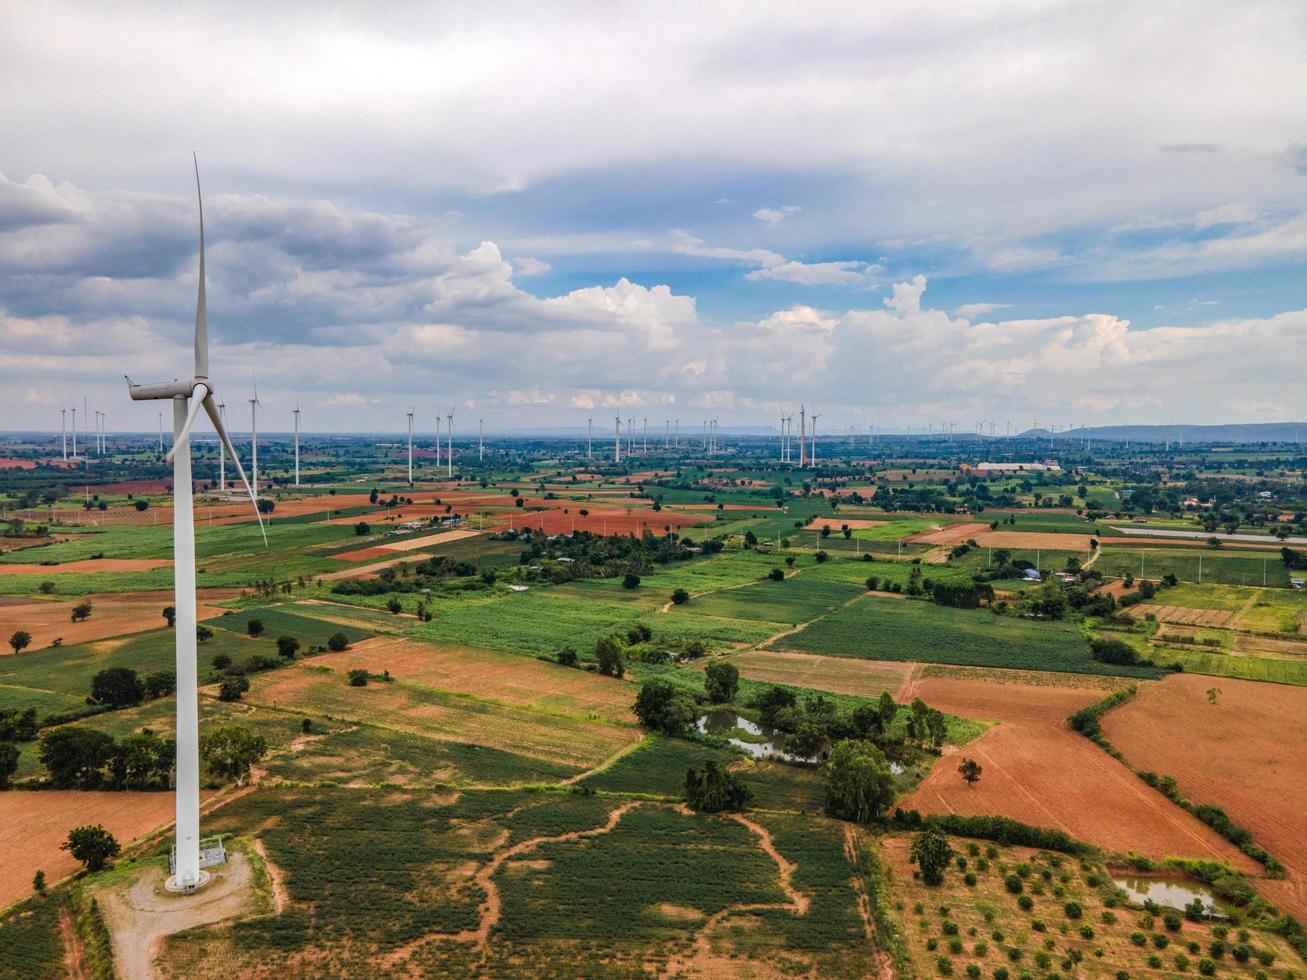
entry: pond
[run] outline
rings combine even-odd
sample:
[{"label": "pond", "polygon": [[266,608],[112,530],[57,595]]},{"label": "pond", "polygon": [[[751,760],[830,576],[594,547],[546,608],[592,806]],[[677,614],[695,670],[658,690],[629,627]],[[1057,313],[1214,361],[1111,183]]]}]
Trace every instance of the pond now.
[{"label": "pond", "polygon": [[[756,759],[774,758],[790,762],[814,765],[822,761],[820,757],[805,757],[786,752],[784,748],[786,737],[784,732],[741,716],[726,708],[718,708],[709,711],[697,719],[696,726],[699,732],[724,738],[733,745],[743,750]],[[890,768],[897,775],[904,769],[899,763],[891,761]]]},{"label": "pond", "polygon": [[1222,912],[1226,911],[1208,888],[1192,879],[1181,876],[1138,876],[1128,875],[1114,875],[1113,880],[1116,886],[1124,891],[1132,901],[1142,904],[1148,900],[1160,906],[1181,911],[1196,899],[1201,900],[1209,912]]}]

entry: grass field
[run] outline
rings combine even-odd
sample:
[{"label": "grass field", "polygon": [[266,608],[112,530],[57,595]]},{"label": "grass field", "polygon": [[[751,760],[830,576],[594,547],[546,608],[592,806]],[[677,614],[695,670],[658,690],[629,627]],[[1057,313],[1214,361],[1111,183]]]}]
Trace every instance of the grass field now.
[{"label": "grass field", "polygon": [[351,644],[372,636],[374,632],[357,625],[337,623],[298,614],[289,607],[277,606],[264,606],[250,608],[208,620],[208,625],[240,635],[248,635],[248,623],[255,619],[263,624],[262,638],[273,641],[282,636],[292,636],[301,642],[301,652],[317,646],[325,647],[329,637],[338,632],[344,634]]},{"label": "grass field", "polygon": [[1092,660],[1083,634],[1073,623],[1041,622],[996,616],[986,611],[957,610],[922,601],[866,597],[776,642],[775,648],[878,660],[892,660],[1104,674],[1125,674],[1135,676],[1159,676],[1149,668],[1117,667]]},{"label": "grass field", "polygon": [[1161,644],[1154,648],[1153,656],[1160,662],[1178,661],[1187,672],[1257,681],[1265,681],[1284,684],[1307,685],[1307,661],[1284,659],[1268,659],[1219,653],[1200,652],[1191,649]]},{"label": "grass field", "polygon": [[1173,546],[1161,546],[1154,548],[1133,548],[1111,544],[1103,546],[1103,553],[1095,567],[1106,577],[1122,576],[1128,572],[1139,578],[1142,559],[1145,578],[1157,579],[1172,573],[1182,582],[1199,582],[1201,561],[1201,583],[1237,586],[1262,586],[1264,582],[1270,587],[1289,588],[1289,574],[1276,553],[1239,553],[1229,549],[1202,549]]}]

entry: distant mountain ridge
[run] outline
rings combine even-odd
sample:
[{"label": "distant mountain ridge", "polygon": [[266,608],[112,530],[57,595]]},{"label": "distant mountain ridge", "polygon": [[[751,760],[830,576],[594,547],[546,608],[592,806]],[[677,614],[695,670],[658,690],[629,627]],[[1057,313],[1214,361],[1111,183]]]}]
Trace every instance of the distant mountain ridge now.
[{"label": "distant mountain ridge", "polygon": [[1263,442],[1300,443],[1307,439],[1307,422],[1274,422],[1264,423],[1201,425],[1178,424],[1162,425],[1124,425],[1087,427],[1053,433],[1044,428],[1033,429],[1020,433],[1018,439],[1051,439],[1055,442],[1071,439],[1089,439],[1103,441],[1133,441],[1153,443],[1252,443]]}]

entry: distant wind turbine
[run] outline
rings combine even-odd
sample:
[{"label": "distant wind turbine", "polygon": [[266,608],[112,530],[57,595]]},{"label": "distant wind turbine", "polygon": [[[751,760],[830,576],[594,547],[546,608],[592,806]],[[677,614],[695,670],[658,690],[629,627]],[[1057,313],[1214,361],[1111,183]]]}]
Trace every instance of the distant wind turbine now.
[{"label": "distant wind turbine", "polygon": [[410,409],[407,413],[408,443],[407,448],[408,478],[408,484],[411,486],[413,482],[413,434],[415,409]]},{"label": "distant wind turbine", "polygon": [[253,397],[249,399],[251,410],[252,467],[251,482],[252,490],[257,500],[258,484],[257,439],[257,409],[261,404],[258,398],[256,381],[252,375]]},{"label": "distant wind turbine", "polygon": [[621,421],[620,416],[616,416],[616,423],[614,453],[614,461],[619,464],[621,460]]},{"label": "distant wind turbine", "polygon": [[454,425],[454,406],[451,406],[450,412],[447,415],[448,428],[447,435],[447,446],[448,450],[447,457],[447,476],[451,479],[453,474],[452,467],[452,437]]},{"label": "distant wind turbine", "polygon": [[[300,486],[300,449],[299,445],[300,423],[300,414],[301,410],[297,399],[295,409],[293,410],[294,422],[294,451],[295,485],[296,487]],[[411,415],[410,413],[410,431],[411,429]]]},{"label": "distant wind turbine", "polygon": [[[225,478],[225,460],[226,452],[225,443],[220,443],[220,491],[225,493],[226,489]],[[217,407],[218,409],[220,423],[225,427],[225,402],[219,402]]]},{"label": "distant wind turbine", "polygon": [[67,427],[67,408],[61,408],[61,433],[62,459],[66,461],[68,454]]},{"label": "distant wind turbine", "polygon": [[591,417],[587,419],[587,460],[592,460],[593,436],[593,418]]},{"label": "distant wind turbine", "polygon": [[[173,466],[174,532],[176,713],[175,736],[176,839],[171,875],[164,886],[170,891],[189,893],[203,886],[211,876],[203,870],[199,829],[199,775],[196,628],[196,571],[190,433],[202,406],[240,471],[262,533],[263,527],[252,485],[247,481],[215,403],[209,374],[202,205],[201,199],[199,277],[194,342],[194,376],[189,380],[139,386],[127,379],[131,400],[170,400],[173,406],[174,442],[168,457]],[[219,842],[214,849],[205,848],[205,865],[226,860]],[[199,194],[199,177],[196,165],[197,198]]]},{"label": "distant wind turbine", "polygon": [[483,418],[478,418],[478,444],[479,462],[484,462],[484,441]]}]

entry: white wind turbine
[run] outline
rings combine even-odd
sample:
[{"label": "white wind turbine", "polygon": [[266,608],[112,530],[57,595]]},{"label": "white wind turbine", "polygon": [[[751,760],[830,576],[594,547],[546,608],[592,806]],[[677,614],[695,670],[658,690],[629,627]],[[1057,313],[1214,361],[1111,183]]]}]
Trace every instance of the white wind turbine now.
[{"label": "white wind turbine", "polygon": [[163,451],[163,412],[158,412],[158,419],[159,424],[158,435],[158,450],[161,454]]},{"label": "white wind turbine", "polygon": [[[300,486],[300,454],[299,449],[300,415],[301,411],[297,399],[295,409],[293,410],[294,422],[294,455],[295,477],[295,486]],[[410,429],[411,427],[411,413],[410,415]]]},{"label": "white wind turbine", "polygon": [[77,453],[77,411],[75,405],[71,409],[72,431],[72,454],[75,460]]},{"label": "white wind turbine", "polygon": [[62,459],[66,462],[68,455],[67,430],[67,408],[61,408],[61,431]]},{"label": "white wind turbine", "polygon": [[[202,866],[226,859],[220,844],[206,849],[202,861],[199,831],[199,776],[196,630],[196,574],[190,433],[201,406],[205,410],[227,450],[231,454],[254,506],[262,533],[263,527],[252,486],[245,476],[215,404],[209,375],[202,206],[201,199],[199,276],[194,342],[194,376],[189,380],[138,386],[127,377],[130,398],[134,400],[170,400],[173,406],[174,442],[168,457],[173,464],[174,530],[176,713],[176,842],[171,876],[165,884],[170,891],[190,893],[203,886],[210,878]],[[199,194],[199,178],[196,164],[197,198]]]},{"label": "white wind turbine", "polygon": [[478,418],[478,446],[479,462],[484,462],[484,422],[483,418]]},{"label": "white wind turbine", "polygon": [[408,484],[411,486],[413,482],[413,436],[415,408],[407,412],[408,441],[407,452]]},{"label": "white wind turbine", "polygon": [[587,419],[587,460],[592,459],[593,437],[593,417]]},{"label": "white wind turbine", "polygon": [[448,450],[447,457],[447,476],[451,479],[453,474],[452,467],[452,436],[454,424],[454,416],[453,412],[454,406],[451,406],[450,412],[447,415],[448,428],[447,437],[447,446]]},{"label": "white wind turbine", "polygon": [[621,458],[621,418],[617,415],[616,420],[614,455],[614,461],[620,464]]},{"label": "white wind turbine", "polygon": [[[225,476],[225,460],[226,452],[225,443],[220,443],[220,491],[226,493]],[[225,402],[218,403],[219,419],[225,430]]]},{"label": "white wind turbine", "polygon": [[[249,399],[251,410],[252,467],[251,480],[252,491],[257,499],[258,483],[257,440],[257,408],[261,405],[257,393],[257,382],[252,375],[253,397]],[[233,452],[233,459],[237,458]]]}]

